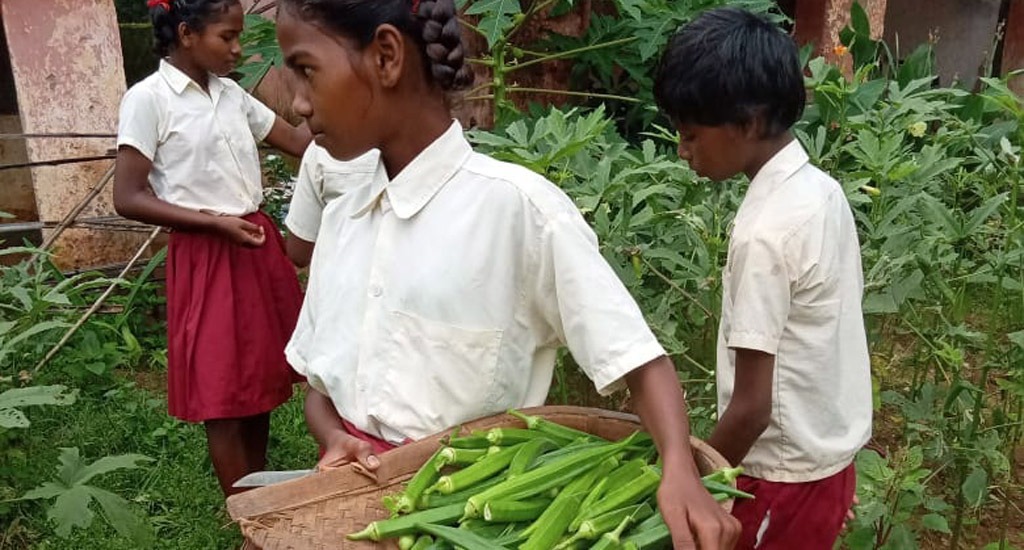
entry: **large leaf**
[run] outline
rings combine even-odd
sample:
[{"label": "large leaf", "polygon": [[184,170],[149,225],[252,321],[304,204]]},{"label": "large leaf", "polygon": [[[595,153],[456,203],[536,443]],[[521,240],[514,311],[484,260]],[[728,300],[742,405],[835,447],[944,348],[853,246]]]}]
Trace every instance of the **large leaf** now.
[{"label": "large leaf", "polygon": [[962,493],[968,504],[974,507],[980,506],[986,496],[988,487],[988,475],[984,468],[979,467],[975,467],[964,481],[961,487]]},{"label": "large leaf", "polygon": [[118,533],[134,542],[136,547],[145,548],[153,546],[154,540],[154,534],[150,525],[133,512],[127,501],[115,494],[95,487],[89,487],[90,494],[99,502],[106,520]]},{"label": "large leaf", "polygon": [[38,487],[27,492],[17,500],[26,500],[49,499],[58,496],[69,489],[68,487],[54,482],[46,482]]},{"label": "large leaf", "polygon": [[522,12],[519,0],[479,0],[471,3],[464,13],[468,15],[481,15],[477,27],[485,37],[489,47],[493,47],[504,34],[514,26],[513,16],[523,13]]},{"label": "large leaf", "polygon": [[151,462],[152,459],[143,455],[135,454],[123,454],[125,455],[109,456],[101,458],[79,470],[73,482],[76,484],[84,484],[91,480],[93,477],[119,469],[134,469],[140,467],[140,463]]},{"label": "large leaf", "polygon": [[16,388],[0,393],[0,409],[39,405],[53,405],[64,406],[72,404],[76,401],[78,392],[61,385],[52,385],[50,386],[34,386],[23,388]]},{"label": "large leaf", "polygon": [[48,518],[56,523],[56,533],[62,537],[69,536],[73,528],[86,528],[93,522],[94,514],[89,508],[91,497],[89,487],[79,486],[70,489],[60,494],[48,512]]},{"label": "large leaf", "polygon": [[23,429],[30,427],[30,422],[23,412],[17,409],[4,409],[0,408],[0,428],[11,429],[19,428]]}]

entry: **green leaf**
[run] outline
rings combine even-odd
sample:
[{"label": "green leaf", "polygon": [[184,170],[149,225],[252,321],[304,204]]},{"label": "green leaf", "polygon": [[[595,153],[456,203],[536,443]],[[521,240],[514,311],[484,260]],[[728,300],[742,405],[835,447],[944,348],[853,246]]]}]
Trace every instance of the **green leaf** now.
[{"label": "green leaf", "polygon": [[1007,334],[1008,339],[1014,344],[1024,351],[1024,330],[1011,333]]},{"label": "green leaf", "polygon": [[78,394],[77,390],[71,390],[61,385],[53,385],[49,386],[33,386],[25,388],[16,388],[0,393],[0,409],[39,405],[50,405],[65,406],[75,403]]},{"label": "green leaf", "polygon": [[137,547],[152,547],[154,542],[154,534],[150,525],[133,512],[127,501],[115,494],[95,487],[89,487],[92,497],[99,502],[106,520],[118,533],[134,542]]},{"label": "green leaf", "polygon": [[61,453],[58,458],[60,465],[58,468],[58,477],[63,483],[69,487],[73,486],[81,471],[86,466],[80,455],[79,450],[76,446],[75,448],[61,448]]},{"label": "green leaf", "polygon": [[68,487],[54,482],[46,482],[38,487],[27,492],[17,500],[26,500],[49,499],[58,496],[69,489]]},{"label": "green leaf", "polygon": [[88,508],[92,498],[88,487],[76,486],[59,495],[48,511],[47,517],[56,524],[56,533],[63,538],[69,536],[73,528],[85,528],[92,524],[94,513]]},{"label": "green leaf", "polygon": [[979,507],[986,495],[987,491],[988,476],[986,470],[980,467],[975,467],[963,482],[961,489],[963,496],[972,507]]},{"label": "green leaf", "polygon": [[479,0],[472,3],[465,12],[468,15],[482,15],[477,27],[484,35],[491,49],[514,25],[512,16],[522,13],[519,0]]},{"label": "green leaf", "polygon": [[946,534],[950,534],[951,533],[946,519],[940,515],[934,513],[930,513],[922,516],[922,525],[926,528],[930,530]]},{"label": "green leaf", "polygon": [[0,409],[0,427],[7,429],[26,428],[30,427],[30,423],[26,416],[20,410],[8,408],[9,409]]},{"label": "green leaf", "polygon": [[989,198],[983,204],[972,211],[969,219],[964,229],[964,234],[969,235],[973,233],[982,226],[1008,198],[1008,193],[1003,193]]},{"label": "green leaf", "polygon": [[121,469],[134,469],[140,467],[139,463],[152,462],[152,459],[146,456],[137,454],[126,454],[122,455],[102,457],[91,464],[82,468],[74,479],[74,484],[84,484],[96,476],[116,470]]}]

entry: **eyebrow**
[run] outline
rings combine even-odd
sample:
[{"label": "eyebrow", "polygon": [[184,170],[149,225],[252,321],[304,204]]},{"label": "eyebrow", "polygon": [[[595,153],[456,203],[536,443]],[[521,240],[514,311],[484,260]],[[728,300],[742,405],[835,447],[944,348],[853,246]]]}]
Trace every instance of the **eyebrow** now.
[{"label": "eyebrow", "polygon": [[309,53],[304,50],[300,49],[290,54],[285,58],[285,62],[286,66],[293,68],[297,65],[301,58],[309,56]]}]

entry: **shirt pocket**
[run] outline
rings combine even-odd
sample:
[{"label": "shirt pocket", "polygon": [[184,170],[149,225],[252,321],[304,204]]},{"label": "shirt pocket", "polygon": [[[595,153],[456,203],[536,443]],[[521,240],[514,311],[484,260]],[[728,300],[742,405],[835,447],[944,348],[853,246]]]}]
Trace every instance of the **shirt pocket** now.
[{"label": "shirt pocket", "polygon": [[403,311],[391,311],[388,315],[385,331],[380,341],[383,373],[379,390],[376,411],[370,414],[383,424],[413,438],[421,438],[460,423],[496,412],[494,394],[498,384],[496,369],[503,331],[496,329],[466,328],[428,319]]}]

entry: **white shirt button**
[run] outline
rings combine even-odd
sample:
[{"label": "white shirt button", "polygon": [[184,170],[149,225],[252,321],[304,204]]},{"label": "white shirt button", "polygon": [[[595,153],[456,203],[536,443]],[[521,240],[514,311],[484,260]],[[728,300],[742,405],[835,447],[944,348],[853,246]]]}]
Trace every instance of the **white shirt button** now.
[{"label": "white shirt button", "polygon": [[381,286],[377,285],[372,285],[370,291],[372,296],[375,297],[379,297],[383,294],[383,290]]}]

